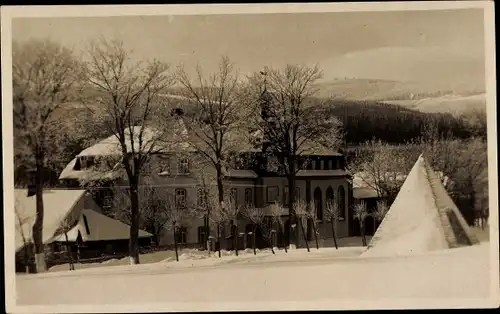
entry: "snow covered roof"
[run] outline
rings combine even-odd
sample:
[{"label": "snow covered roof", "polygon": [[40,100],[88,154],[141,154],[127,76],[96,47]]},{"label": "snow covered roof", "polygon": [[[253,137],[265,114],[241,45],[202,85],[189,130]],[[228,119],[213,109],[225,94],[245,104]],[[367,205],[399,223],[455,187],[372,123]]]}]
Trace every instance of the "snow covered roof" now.
[{"label": "snow covered roof", "polygon": [[[187,143],[180,141],[175,141],[167,139],[165,133],[151,127],[134,126],[130,129],[126,129],[125,132],[127,151],[131,152],[133,147],[135,151],[139,151],[140,147],[142,152],[161,151],[173,151],[182,148],[188,149]],[[85,149],[76,156],[110,156],[114,155],[121,156],[122,153],[120,144],[117,135],[112,135]],[[177,125],[173,127],[173,131],[181,129],[180,134],[185,135],[186,131],[183,123],[181,119],[178,119]],[[141,129],[143,129],[142,138],[142,148],[139,142]],[[134,144],[132,147],[131,140],[133,140]]]},{"label": "snow covered roof", "polygon": [[[86,209],[83,210],[76,226],[67,233],[68,240],[72,242],[76,241],[79,232],[80,233],[84,242],[89,241],[124,240],[129,239],[130,235],[130,226],[93,210]],[[139,237],[150,237],[153,235],[148,232],[139,229]],[[65,235],[61,234],[53,239],[53,241],[65,241]]]},{"label": "snow covered roof", "polygon": [[[84,195],[86,191],[82,190],[44,190],[43,196],[44,206],[43,239],[44,243],[49,242],[51,238],[55,235],[62,222],[72,211],[77,203]],[[27,242],[32,241],[32,227],[34,223],[36,215],[36,196],[27,197],[28,189],[15,189],[15,193],[16,229],[15,239],[16,247],[16,251],[20,250],[25,244],[23,238],[23,234]],[[21,219],[21,225],[19,222]]]},{"label": "snow covered roof", "polygon": [[356,200],[357,199],[378,198],[379,196],[378,192],[374,189],[369,187],[354,187],[353,190],[353,196]]},{"label": "snow covered roof", "polygon": [[112,180],[120,176],[120,170],[118,169],[102,172],[104,171],[98,171],[91,168],[76,170],[74,169],[76,164],[77,158],[75,157],[62,171],[59,177],[60,180],[71,179],[76,179],[78,180],[92,178],[96,180],[98,179],[100,180],[107,179]]}]

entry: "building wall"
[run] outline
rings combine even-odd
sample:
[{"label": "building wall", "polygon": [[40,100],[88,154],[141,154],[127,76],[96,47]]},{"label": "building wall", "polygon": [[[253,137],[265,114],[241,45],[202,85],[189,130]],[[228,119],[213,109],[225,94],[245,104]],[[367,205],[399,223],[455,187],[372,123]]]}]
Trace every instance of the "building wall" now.
[{"label": "building wall", "polygon": [[[186,156],[172,155],[167,158],[155,156],[149,166],[144,171],[147,176],[141,178],[141,184],[155,186],[174,196],[177,189],[185,189],[187,196],[186,200],[188,206],[196,206],[198,197],[197,189],[198,181],[197,177],[201,172],[193,166],[200,165],[196,160],[189,162],[190,173],[182,173],[180,160]],[[233,179],[224,181],[226,194],[232,189],[236,189],[238,204],[243,207],[245,200],[245,190],[251,188],[255,207],[264,207],[276,200],[282,204],[286,204],[284,189],[288,185],[286,177],[273,176],[254,179]],[[345,209],[350,207],[348,194],[349,188],[347,179],[343,177],[335,177],[314,177],[308,178],[300,177],[295,181],[299,193],[298,198],[308,202],[313,200],[315,188],[320,188],[322,196],[323,213],[326,202],[326,189],[331,186],[336,194],[339,186],[343,186],[345,190]],[[186,243],[195,244],[199,242],[198,228],[204,225],[203,216],[182,223],[186,228]],[[319,168],[339,169],[344,166],[340,157],[332,157],[331,167],[327,160],[316,162]],[[345,213],[346,219],[337,223],[337,237],[349,236],[349,214]],[[159,244],[164,245],[173,244],[173,230],[165,229]],[[322,223],[319,229],[321,238],[331,238],[331,227],[326,223]],[[206,166],[202,171],[215,185],[215,169]],[[91,199],[86,197],[79,206],[99,210],[99,208]],[[249,223],[248,219],[243,218],[238,221],[239,232],[243,232]],[[268,187],[277,187],[277,199],[268,199]],[[222,236],[229,235],[229,230],[224,230]],[[216,229],[212,228],[211,235],[215,236]],[[127,182],[123,180],[118,184],[127,185]]]},{"label": "building wall", "polygon": [[[326,196],[326,192],[329,187],[333,189],[335,197],[337,197],[339,188],[341,186],[344,188],[345,194],[344,198],[345,202],[344,208],[345,210],[344,219],[340,219],[336,224],[336,231],[337,237],[345,237],[349,236],[349,228],[348,209],[350,205],[349,203],[348,190],[348,181],[344,178],[334,178],[336,179],[328,180],[323,179],[321,180],[311,180],[310,189],[311,201],[315,200],[314,199],[314,192],[318,187],[321,192],[322,200],[323,216],[326,217],[326,211],[325,209],[327,201]],[[333,237],[331,231],[331,227],[327,221],[323,220],[318,226],[319,236],[320,239],[329,239]]]}]

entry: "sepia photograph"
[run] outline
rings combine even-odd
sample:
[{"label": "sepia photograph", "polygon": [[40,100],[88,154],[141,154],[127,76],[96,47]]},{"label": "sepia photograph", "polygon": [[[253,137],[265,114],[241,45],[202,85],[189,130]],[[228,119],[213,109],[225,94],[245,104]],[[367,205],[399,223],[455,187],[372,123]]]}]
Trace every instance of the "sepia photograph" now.
[{"label": "sepia photograph", "polygon": [[295,4],[36,6],[3,6],[1,10],[3,186],[6,307],[8,313],[105,313],[185,311],[215,311],[497,308],[500,302],[494,5],[491,1],[409,2]]}]

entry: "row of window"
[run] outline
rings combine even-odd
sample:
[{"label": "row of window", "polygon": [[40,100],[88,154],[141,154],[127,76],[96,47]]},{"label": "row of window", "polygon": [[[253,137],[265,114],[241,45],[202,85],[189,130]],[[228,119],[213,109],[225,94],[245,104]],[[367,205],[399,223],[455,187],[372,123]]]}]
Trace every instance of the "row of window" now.
[{"label": "row of window", "polygon": [[341,165],[340,160],[334,160],[330,159],[328,160],[311,160],[308,164],[306,168],[306,169],[311,170],[331,170],[340,169]]}]

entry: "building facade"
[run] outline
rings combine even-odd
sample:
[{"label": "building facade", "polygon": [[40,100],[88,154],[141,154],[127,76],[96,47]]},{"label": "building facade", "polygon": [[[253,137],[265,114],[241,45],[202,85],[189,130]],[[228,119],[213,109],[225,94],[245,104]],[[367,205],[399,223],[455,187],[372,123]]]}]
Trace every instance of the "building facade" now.
[{"label": "building facade", "polygon": [[[345,237],[352,234],[352,181],[346,169],[346,160],[342,154],[335,152],[322,152],[315,155],[298,156],[298,171],[296,175],[296,198],[314,206],[320,239],[325,240],[333,237],[329,223],[325,217],[326,204],[330,201],[337,200],[340,211],[339,219],[336,224],[337,237]],[[225,191],[237,206],[242,207],[251,206],[262,209],[265,213],[270,204],[280,203],[284,208],[283,217],[285,224],[285,230],[275,236],[276,240],[273,245],[283,245],[289,225],[288,218],[288,181],[286,176],[274,170],[272,165],[276,163],[276,157],[268,154],[261,150],[235,152],[243,162],[225,168],[223,182]],[[143,184],[159,189],[161,193],[171,195],[179,208],[186,208],[192,206],[198,206],[203,202],[200,193],[200,154],[192,150],[173,149],[150,155],[149,162],[143,172]],[[100,182],[100,188],[94,193],[97,203],[102,206],[105,212],[113,210],[113,186],[126,186],[125,176],[116,174],[120,171],[112,171],[119,166],[108,165],[108,170],[103,171],[102,160],[116,151],[116,138],[112,136],[83,151],[73,159],[60,175],[60,180],[69,186],[79,185],[79,181],[84,177],[88,181],[90,177]],[[178,244],[193,247],[205,247],[208,236],[206,217],[202,216],[183,221],[175,234],[175,239]],[[240,214],[236,222],[241,243],[247,242],[247,236],[253,230],[253,223]],[[174,244],[174,231],[167,225],[159,235],[158,244],[168,246]],[[234,242],[229,239],[235,232],[228,226],[220,230],[221,245],[227,248],[232,246]],[[308,241],[313,241],[311,220],[303,223]],[[210,167],[204,167],[203,172],[214,177],[216,171]],[[261,246],[270,245],[269,240],[257,239]],[[210,228],[210,235],[215,237],[215,228]],[[262,234],[263,230],[259,226],[257,234]]]}]

